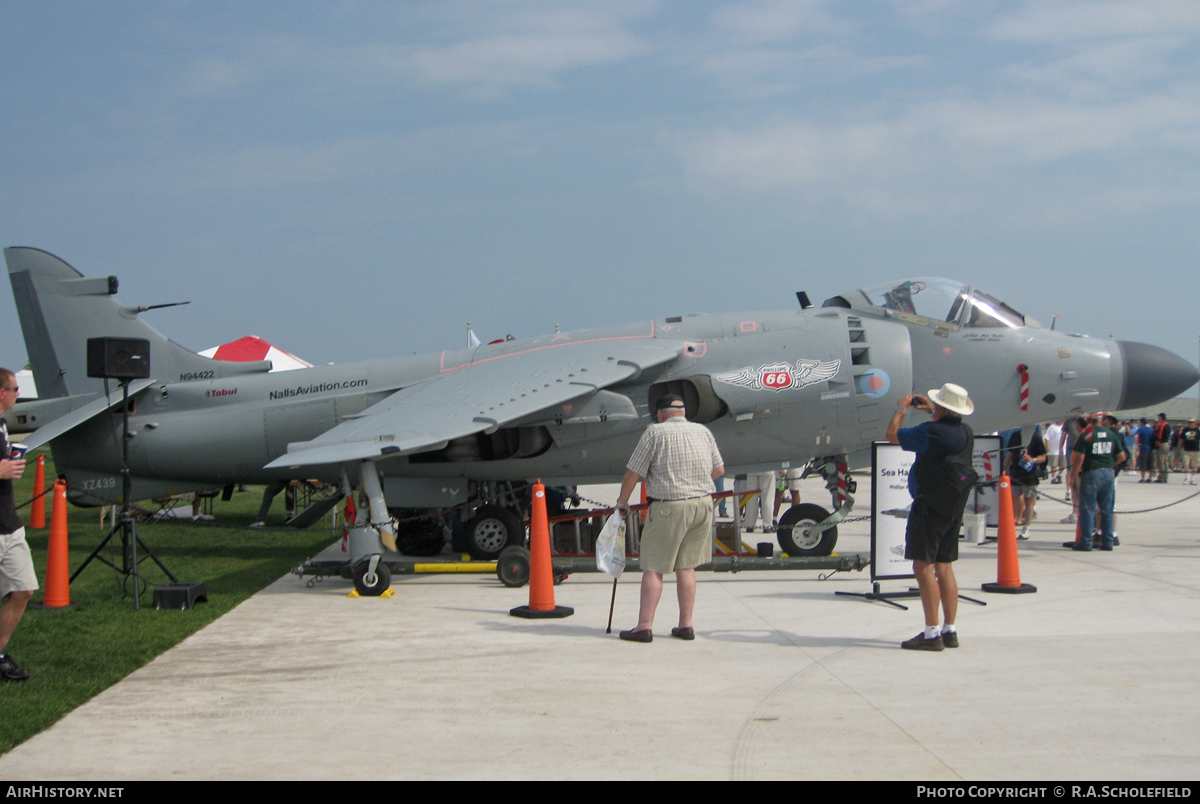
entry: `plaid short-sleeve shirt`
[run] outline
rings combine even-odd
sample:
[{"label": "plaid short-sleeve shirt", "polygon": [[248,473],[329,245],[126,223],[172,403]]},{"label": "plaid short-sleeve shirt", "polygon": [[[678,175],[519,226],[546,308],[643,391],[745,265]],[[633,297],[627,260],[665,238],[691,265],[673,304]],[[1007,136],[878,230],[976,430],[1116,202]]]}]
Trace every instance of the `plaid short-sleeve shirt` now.
[{"label": "plaid short-sleeve shirt", "polygon": [[724,465],[714,438],[706,427],[679,417],[672,417],[663,422],[650,425],[643,434],[626,467],[645,479],[648,497],[663,500],[680,500],[712,494],[716,490],[711,477],[713,470]]}]

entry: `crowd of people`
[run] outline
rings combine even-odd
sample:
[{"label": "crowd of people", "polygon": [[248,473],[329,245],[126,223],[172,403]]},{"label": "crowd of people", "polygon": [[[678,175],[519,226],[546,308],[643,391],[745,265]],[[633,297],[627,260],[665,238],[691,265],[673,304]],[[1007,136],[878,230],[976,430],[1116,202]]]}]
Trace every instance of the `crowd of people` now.
[{"label": "crowd of people", "polygon": [[[1108,413],[1106,426],[1120,436],[1127,453],[1127,464],[1120,470],[1139,473],[1139,483],[1168,483],[1171,472],[1181,474],[1185,485],[1197,485],[1196,475],[1200,466],[1200,425],[1194,416],[1185,423],[1171,425],[1165,413],[1159,413],[1153,423],[1147,418],[1120,420]],[[1051,452],[1051,483],[1062,483],[1065,464],[1061,456],[1070,454],[1075,438],[1087,425],[1086,419],[1080,419],[1054,422],[1045,427],[1047,449]]]},{"label": "crowd of people", "polygon": [[[1109,413],[1049,422],[1034,429],[1028,445],[1022,443],[1021,429],[1003,431],[1004,468],[1012,480],[1015,520],[1019,529],[1018,538],[1026,540],[1036,514],[1034,508],[1039,480],[1065,485],[1065,499],[1072,503],[1072,512],[1059,521],[1064,524],[1075,523],[1080,517],[1079,493],[1080,471],[1072,471],[1073,456],[1080,454],[1089,456],[1098,428],[1113,434],[1113,456],[1123,456],[1113,462],[1108,471],[1116,477],[1123,473],[1139,475],[1138,483],[1168,483],[1171,473],[1182,474],[1184,485],[1197,485],[1196,475],[1200,467],[1200,424],[1195,417],[1182,424],[1171,425],[1165,413],[1159,413],[1153,423],[1147,418],[1121,420]],[[1098,530],[1095,535],[1098,540],[1104,537]]]}]

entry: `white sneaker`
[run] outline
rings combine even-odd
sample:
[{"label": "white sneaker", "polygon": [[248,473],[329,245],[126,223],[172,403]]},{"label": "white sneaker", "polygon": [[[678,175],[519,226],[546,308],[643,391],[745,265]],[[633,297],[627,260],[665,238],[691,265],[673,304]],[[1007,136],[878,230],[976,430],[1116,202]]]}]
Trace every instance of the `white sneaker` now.
[{"label": "white sneaker", "polygon": [[1076,522],[1076,517],[1074,513],[1072,513],[1065,517],[1060,520],[1060,523],[1065,524],[1072,524]]},{"label": "white sneaker", "polygon": [[1017,536],[1018,540],[1028,540],[1029,536],[1028,537],[1029,527],[1030,526],[1026,525],[1021,528],[1021,529]]},{"label": "white sneaker", "polygon": [[259,529],[265,528],[265,522],[260,520],[252,523],[249,526],[250,528]]}]

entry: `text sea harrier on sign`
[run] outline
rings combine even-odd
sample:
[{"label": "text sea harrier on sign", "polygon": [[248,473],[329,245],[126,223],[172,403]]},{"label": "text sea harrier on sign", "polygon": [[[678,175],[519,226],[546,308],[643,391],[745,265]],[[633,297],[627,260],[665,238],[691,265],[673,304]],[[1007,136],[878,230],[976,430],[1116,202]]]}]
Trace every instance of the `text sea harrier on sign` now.
[{"label": "text sea harrier on sign", "polygon": [[781,362],[763,365],[756,369],[748,366],[740,370],[713,375],[714,380],[755,390],[768,389],[778,391],[790,388],[799,388],[831,379],[838,373],[841,361],[821,361],[810,359],[802,359],[797,361],[794,368],[789,363]]}]

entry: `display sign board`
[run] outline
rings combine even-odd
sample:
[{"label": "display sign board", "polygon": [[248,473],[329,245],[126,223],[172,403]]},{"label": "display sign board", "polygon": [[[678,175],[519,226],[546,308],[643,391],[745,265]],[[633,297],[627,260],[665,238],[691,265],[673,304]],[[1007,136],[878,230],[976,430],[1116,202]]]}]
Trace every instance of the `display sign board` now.
[{"label": "display sign board", "polygon": [[872,502],[870,559],[872,580],[913,578],[912,561],[904,558],[905,536],[908,514],[912,501],[907,486],[909,472],[917,455],[887,442],[874,442],[872,452]]}]

